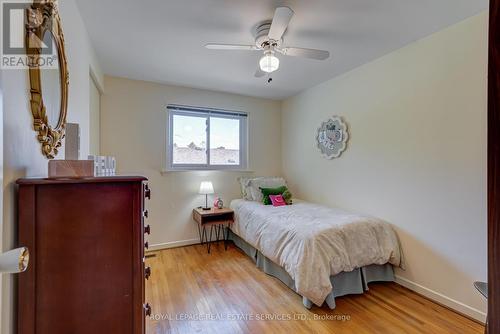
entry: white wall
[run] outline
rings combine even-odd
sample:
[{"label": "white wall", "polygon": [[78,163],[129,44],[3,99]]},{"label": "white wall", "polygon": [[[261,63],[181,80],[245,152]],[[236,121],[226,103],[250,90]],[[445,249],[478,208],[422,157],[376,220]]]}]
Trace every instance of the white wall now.
[{"label": "white wall", "polygon": [[[400,237],[407,263],[406,271],[397,271],[402,283],[476,318],[483,319],[487,304],[472,287],[473,281],[487,279],[486,155],[487,75],[487,13],[485,12],[302,93],[283,102],[282,123],[282,149],[284,174],[297,197],[377,216],[395,225]],[[330,161],[323,159],[315,145],[315,135],[320,123],[332,115],[340,115],[348,122],[351,136],[347,151],[338,159]]]},{"label": "white wall", "polygon": [[105,77],[106,92],[102,97],[101,122],[101,154],[115,156],[117,160],[117,168],[120,173],[127,172],[138,173],[148,177],[152,188],[152,199],[148,204],[150,217],[147,221],[151,224],[152,233],[149,239],[151,245],[169,246],[193,243],[198,241],[198,232],[195,224],[190,217],[192,209],[204,203],[204,197],[197,194],[200,182],[204,180],[212,180],[217,195],[221,196],[228,206],[230,199],[238,198],[240,194],[236,179],[242,175],[252,175],[252,173],[210,171],[196,172],[175,172],[161,173],[164,163],[166,148],[166,128],[167,120],[166,105],[171,104],[179,104],[211,107],[244,111],[249,113],[249,168],[259,175],[281,175],[281,123],[280,102],[209,91],[150,83],[111,77]]},{"label": "white wall", "polygon": [[[90,87],[89,89],[90,99],[90,117],[89,132],[90,142],[89,153],[95,155],[99,155],[100,153],[100,92],[96,84],[94,79],[91,78],[89,83]],[[87,156],[80,156],[80,159],[85,159]]]},{"label": "white wall", "polygon": [[[17,178],[28,176],[47,176],[47,159],[43,156],[33,128],[32,116],[29,105],[29,83],[28,72],[24,70],[5,70],[2,74],[2,81],[4,97],[3,105],[4,109],[3,120],[4,140],[3,144],[4,158],[3,186],[4,190],[3,207],[3,223],[0,231],[3,251],[13,248],[15,244],[15,224],[17,215],[14,183]],[[74,0],[63,0],[59,4],[65,39],[70,78],[67,122],[79,123],[81,127],[81,152],[84,157],[88,154],[89,146],[89,72],[91,68],[102,85],[103,78],[84,25],[77,8]],[[2,288],[1,319],[1,333],[13,333],[13,281],[11,276],[3,276]],[[64,149],[62,149],[57,158],[64,158]]]}]

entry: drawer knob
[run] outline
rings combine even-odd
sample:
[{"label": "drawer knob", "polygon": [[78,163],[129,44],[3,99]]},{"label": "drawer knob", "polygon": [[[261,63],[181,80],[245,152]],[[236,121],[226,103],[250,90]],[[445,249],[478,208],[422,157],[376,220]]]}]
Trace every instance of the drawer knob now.
[{"label": "drawer knob", "polygon": [[146,210],[143,212],[143,216],[147,218],[148,218],[149,215],[148,210]]},{"label": "drawer knob", "polygon": [[149,243],[147,242],[146,241],[144,245],[145,249],[149,249]]},{"label": "drawer knob", "polygon": [[146,225],[144,228],[144,233],[150,235],[151,230],[150,225]]},{"label": "drawer knob", "polygon": [[144,306],[145,311],[145,315],[147,316],[151,316],[152,312],[151,305],[150,307],[149,303],[146,303]]},{"label": "drawer knob", "polygon": [[146,267],[145,270],[145,278],[148,280],[151,275],[151,269],[150,267]]}]

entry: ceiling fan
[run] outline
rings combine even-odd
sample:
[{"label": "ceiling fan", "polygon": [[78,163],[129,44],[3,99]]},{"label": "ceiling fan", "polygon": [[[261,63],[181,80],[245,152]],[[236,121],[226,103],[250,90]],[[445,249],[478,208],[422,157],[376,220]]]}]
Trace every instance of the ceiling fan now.
[{"label": "ceiling fan", "polygon": [[327,59],[330,55],[328,51],[322,50],[292,47],[283,47],[283,36],[294,13],[293,10],[287,7],[278,7],[275,11],[272,21],[267,21],[259,25],[256,29],[256,34],[255,45],[219,44],[208,43],[204,46],[209,49],[226,50],[263,51],[263,55],[259,62],[259,66],[255,73],[255,77],[261,77],[267,74],[276,71],[279,67],[279,60],[276,56],[276,53],[288,56],[293,56],[321,60]]}]

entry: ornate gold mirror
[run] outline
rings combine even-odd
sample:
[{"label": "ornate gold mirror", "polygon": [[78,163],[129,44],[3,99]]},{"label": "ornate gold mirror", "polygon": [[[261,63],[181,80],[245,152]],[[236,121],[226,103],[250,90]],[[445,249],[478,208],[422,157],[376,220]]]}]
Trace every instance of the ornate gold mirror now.
[{"label": "ornate gold mirror", "polygon": [[37,133],[37,137],[42,147],[42,152],[47,158],[52,159],[57,155],[65,134],[69,79],[64,44],[64,38],[56,0],[35,0],[31,7],[27,9],[26,42],[27,54],[29,58],[29,69],[31,100],[31,110],[33,115],[34,129]]}]

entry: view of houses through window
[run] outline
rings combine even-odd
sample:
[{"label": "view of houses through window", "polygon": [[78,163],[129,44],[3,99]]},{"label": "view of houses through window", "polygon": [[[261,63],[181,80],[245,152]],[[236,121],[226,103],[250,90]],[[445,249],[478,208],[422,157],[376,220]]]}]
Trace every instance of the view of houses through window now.
[{"label": "view of houses through window", "polygon": [[168,154],[171,168],[180,167],[187,170],[190,166],[200,168],[214,169],[218,166],[222,168],[232,167],[243,168],[242,156],[247,151],[242,142],[242,135],[246,125],[246,116],[231,114],[204,112],[191,112],[171,110],[169,119],[170,121],[170,144]]}]

